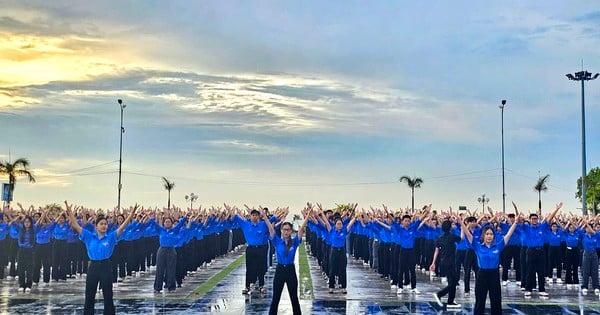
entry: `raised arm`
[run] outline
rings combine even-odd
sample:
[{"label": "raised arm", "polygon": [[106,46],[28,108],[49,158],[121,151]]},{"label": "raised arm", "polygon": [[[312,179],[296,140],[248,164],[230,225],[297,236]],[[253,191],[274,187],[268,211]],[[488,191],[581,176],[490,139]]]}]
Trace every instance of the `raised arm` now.
[{"label": "raised arm", "polygon": [[355,213],[354,215],[348,224],[346,228],[347,232],[350,232],[351,227],[353,226],[356,221],[357,218]]},{"label": "raised arm", "polygon": [[268,228],[270,237],[273,237],[275,234],[275,230],[271,222],[270,223],[270,219],[267,215],[266,211],[263,208],[261,211],[263,221],[264,221]]},{"label": "raised arm", "polygon": [[547,216],[545,220],[542,222],[545,222],[550,223],[556,214],[561,208],[563,204],[561,201],[558,205],[557,203],[555,210]]},{"label": "raised arm", "polygon": [[460,226],[461,226],[461,230],[462,232],[469,242],[470,243],[474,242],[473,241],[473,237],[471,233],[468,229],[463,220],[459,220]]},{"label": "raised arm", "polygon": [[77,221],[77,220],[74,215],[72,210],[71,207],[73,206],[67,203],[69,202],[65,201],[66,210],[71,228],[77,232],[79,234],[83,233],[82,232],[82,228]]},{"label": "raised arm", "polygon": [[125,220],[118,228],[116,232],[117,239],[120,235],[121,235],[126,226],[130,223],[133,218],[134,218],[136,210],[138,209],[138,204],[135,204],[134,208],[131,210],[129,214]]},{"label": "raised arm", "polygon": [[[516,228],[517,224],[517,220],[515,220],[511,226],[507,233],[504,237],[504,243],[507,245],[512,235]],[[518,209],[515,203],[513,201],[512,203],[515,210],[515,216],[519,217],[518,216],[519,214]]]},{"label": "raised arm", "polygon": [[310,214],[306,214],[305,217],[305,218],[298,230],[297,235],[299,239],[302,239],[309,217]]}]

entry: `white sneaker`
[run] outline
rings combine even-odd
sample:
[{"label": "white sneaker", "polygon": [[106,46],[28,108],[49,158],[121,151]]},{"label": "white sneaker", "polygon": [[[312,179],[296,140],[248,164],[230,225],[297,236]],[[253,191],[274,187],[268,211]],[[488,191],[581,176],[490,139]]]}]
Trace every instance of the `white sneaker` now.
[{"label": "white sneaker", "polygon": [[425,271],[426,276],[427,275],[430,275],[430,271]]},{"label": "white sneaker", "polygon": [[403,293],[403,289],[402,288],[398,288],[397,290],[397,294],[402,294]]},{"label": "white sneaker", "polygon": [[447,278],[445,277],[441,277],[441,283],[447,283]]},{"label": "white sneaker", "polygon": [[419,294],[421,292],[416,288],[415,288],[411,290],[411,293],[415,294]]},{"label": "white sneaker", "polygon": [[32,284],[33,286],[37,286],[40,284],[37,282],[33,282]]},{"label": "white sneaker", "polygon": [[552,278],[548,277],[546,277],[545,280],[547,283],[551,283],[552,282]]},{"label": "white sneaker", "polygon": [[392,285],[391,288],[391,290],[395,290],[399,288],[398,287],[397,285]]},{"label": "white sneaker", "polygon": [[556,281],[556,283],[561,284],[562,283],[562,279],[561,278],[557,278]]},{"label": "white sneaker", "polygon": [[31,292],[31,288],[25,288],[25,293],[30,293]]},{"label": "white sneaker", "polygon": [[539,296],[544,297],[548,297],[549,295],[548,293],[544,291],[545,292],[539,292]]},{"label": "white sneaker", "polygon": [[502,286],[507,286],[508,282],[509,281],[502,281]]},{"label": "white sneaker", "polygon": [[453,303],[449,303],[445,306],[450,309],[457,308],[461,308],[462,305],[455,302]]},{"label": "white sneaker", "polygon": [[581,290],[581,292],[583,295],[587,295],[588,291],[588,289],[584,288]]},{"label": "white sneaker", "polygon": [[432,294],[435,299],[436,303],[441,307],[443,307],[443,304],[440,299],[437,293],[434,293]]},{"label": "white sneaker", "polygon": [[465,292],[464,295],[464,297],[470,297],[470,292]]},{"label": "white sneaker", "polygon": [[600,289],[595,289],[594,292],[596,295],[600,295]]},{"label": "white sneaker", "polygon": [[532,292],[530,291],[525,291],[524,294],[525,297],[530,297],[532,294]]},{"label": "white sneaker", "polygon": [[521,281],[516,281],[516,285],[519,286],[521,286]]}]

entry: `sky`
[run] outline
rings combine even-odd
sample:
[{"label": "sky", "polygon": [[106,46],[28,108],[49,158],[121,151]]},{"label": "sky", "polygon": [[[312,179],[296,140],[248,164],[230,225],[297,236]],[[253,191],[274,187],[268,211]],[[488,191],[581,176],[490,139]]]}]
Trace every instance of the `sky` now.
[{"label": "sky", "polygon": [[[483,208],[477,199],[485,194],[493,210],[502,210],[501,118],[500,101],[508,100],[504,112],[505,171],[507,211],[512,200],[524,211],[537,210],[537,194],[533,188],[539,175],[550,174],[547,191],[542,194],[544,212],[552,209],[557,202],[564,202],[564,211],[577,213],[582,204],[575,198],[576,181],[581,175],[581,84],[566,79],[565,74],[580,71],[600,72],[600,11],[593,1],[418,2],[401,1],[0,1],[0,145],[0,161],[28,157],[37,182],[17,181],[14,199],[20,203],[42,205],[66,200],[93,208],[112,208],[117,204],[120,116],[119,98],[125,103],[122,176],[122,205],[166,206],[168,196],[161,179],[162,175],[175,182],[171,202],[185,208],[185,194],[199,195],[194,207],[228,204],[301,209],[306,202],[319,202],[329,209],[337,204],[358,202],[360,208],[388,206],[397,210],[411,205],[410,188],[397,180],[404,175],[423,178],[424,183],[415,193],[415,206],[432,203],[435,209]],[[600,79],[586,84],[587,168],[600,166]]]}]

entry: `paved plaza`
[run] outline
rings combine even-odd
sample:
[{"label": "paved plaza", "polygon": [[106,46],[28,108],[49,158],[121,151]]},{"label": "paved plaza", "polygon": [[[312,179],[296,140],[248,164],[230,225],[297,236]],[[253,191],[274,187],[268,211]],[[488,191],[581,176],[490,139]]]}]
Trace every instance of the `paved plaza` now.
[{"label": "paved plaza", "polygon": [[[235,268],[228,275],[205,294],[201,295],[193,292],[200,285],[241,257],[245,251],[241,248],[226,256],[218,259],[209,266],[186,278],[182,287],[174,293],[153,294],[154,270],[114,285],[115,304],[118,314],[263,314],[267,312],[271,298],[272,270],[267,275],[268,292],[265,297],[255,294],[248,296],[240,294],[244,284],[245,264]],[[463,309],[451,311],[444,310],[435,303],[431,294],[443,286],[441,281],[418,272],[417,287],[422,293],[398,295],[390,289],[389,284],[360,262],[350,259],[348,266],[348,294],[329,294],[327,285],[314,259],[308,257],[313,289],[300,287],[301,307],[304,314],[471,314],[475,297],[463,297],[462,286],[458,286],[457,301],[463,305]],[[0,314],[78,314],[82,312],[85,279],[70,279],[66,282],[53,283],[48,287],[41,285],[33,288],[32,293],[20,293],[16,280],[4,280],[0,285]],[[554,284],[548,287],[549,299],[542,299],[534,293],[533,298],[525,299],[517,286],[512,283],[502,289],[504,314],[600,314],[600,298],[594,294],[582,295],[576,290],[566,290],[566,286]],[[284,288],[279,314],[292,314],[289,296]],[[96,306],[98,315],[103,307],[100,294]]]}]

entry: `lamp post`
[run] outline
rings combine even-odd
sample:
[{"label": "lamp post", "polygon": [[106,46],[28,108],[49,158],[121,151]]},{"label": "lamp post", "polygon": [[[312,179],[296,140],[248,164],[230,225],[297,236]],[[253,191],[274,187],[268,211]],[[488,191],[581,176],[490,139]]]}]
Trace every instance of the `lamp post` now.
[{"label": "lamp post", "polygon": [[501,144],[502,150],[501,148],[502,154],[502,209],[504,214],[506,211],[506,206],[505,199],[506,195],[505,190],[505,172],[504,151],[504,127],[503,129],[504,123],[503,114],[504,108],[506,104],[506,100],[502,100],[501,103],[502,104],[498,107],[501,109]]},{"label": "lamp post", "polygon": [[122,185],[121,181],[122,175],[122,157],[123,139],[123,135],[125,131],[124,127],[123,126],[123,114],[125,107],[126,109],[126,104],[123,104],[122,100],[118,99],[117,101],[120,107],[120,140],[119,159],[119,163],[118,186],[118,198],[117,211],[120,211],[121,207],[120,208],[121,200],[121,193]]},{"label": "lamp post", "polygon": [[585,179],[587,174],[586,167],[586,158],[585,125],[585,81],[596,80],[600,75],[598,72],[593,77],[591,72],[581,70],[583,71],[572,74],[566,74],[566,77],[570,80],[577,81],[581,81],[581,102],[582,124],[582,164],[581,191],[582,209],[583,215],[587,215],[587,184]]},{"label": "lamp post", "polygon": [[190,208],[194,209],[193,208],[193,202],[197,200],[199,196],[194,194],[195,193],[192,193],[188,195],[185,195],[185,199],[190,201]]},{"label": "lamp post", "polygon": [[486,196],[484,192],[484,194],[476,200],[480,203],[482,203],[482,213],[486,212],[485,211],[485,203],[489,203],[490,199],[487,197]]}]

